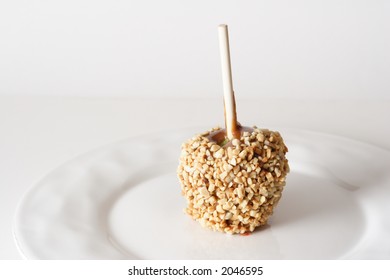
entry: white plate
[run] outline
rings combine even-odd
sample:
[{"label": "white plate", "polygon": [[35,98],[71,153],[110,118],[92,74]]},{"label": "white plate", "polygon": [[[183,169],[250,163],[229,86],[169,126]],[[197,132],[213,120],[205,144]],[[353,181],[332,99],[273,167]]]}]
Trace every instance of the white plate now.
[{"label": "white plate", "polygon": [[203,228],[183,213],[185,205],[176,176],[176,170],[181,143],[195,133],[194,129],[142,137],[124,141],[87,153],[57,168],[26,193],[19,205],[14,224],[14,234],[17,245],[24,257],[30,259],[222,259],[333,259],[337,258],[358,259],[390,259],[390,209],[388,201],[390,190],[390,152],[385,150],[349,139],[319,133],[291,130],[280,130],[290,150],[288,156],[291,167],[283,197],[268,225],[248,236],[232,236],[219,233]]}]

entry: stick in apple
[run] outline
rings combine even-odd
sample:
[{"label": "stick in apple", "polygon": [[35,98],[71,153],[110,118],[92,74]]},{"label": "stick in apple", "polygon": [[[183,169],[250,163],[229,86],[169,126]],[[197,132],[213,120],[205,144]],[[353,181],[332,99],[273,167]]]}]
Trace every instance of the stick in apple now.
[{"label": "stick in apple", "polygon": [[230,140],[234,138],[240,138],[240,133],[237,127],[237,121],[235,100],[233,88],[231,68],[230,53],[229,45],[228,28],[226,24],[222,24],[218,26],[219,36],[220,53],[221,57],[222,75],[223,80],[224,100],[224,106],[225,122],[226,132],[227,136]]}]

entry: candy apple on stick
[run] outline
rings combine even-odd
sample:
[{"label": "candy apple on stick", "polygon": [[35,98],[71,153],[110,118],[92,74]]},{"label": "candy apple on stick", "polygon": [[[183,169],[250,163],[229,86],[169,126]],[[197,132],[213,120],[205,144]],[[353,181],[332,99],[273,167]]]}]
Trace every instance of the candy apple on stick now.
[{"label": "candy apple on stick", "polygon": [[225,115],[225,129],[215,128],[193,137],[183,144],[177,171],[182,191],[187,201],[186,211],[194,220],[198,221],[204,226],[214,230],[231,234],[244,234],[254,231],[256,227],[265,225],[272,214],[281,197],[289,167],[288,162],[285,156],[287,149],[279,132],[253,127],[243,127],[237,121],[235,101],[232,79],[228,33],[227,25],[218,25],[222,69]]}]

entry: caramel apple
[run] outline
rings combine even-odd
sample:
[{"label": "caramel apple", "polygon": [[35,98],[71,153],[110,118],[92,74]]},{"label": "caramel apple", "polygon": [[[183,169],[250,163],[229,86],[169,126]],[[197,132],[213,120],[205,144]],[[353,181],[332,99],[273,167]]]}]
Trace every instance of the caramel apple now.
[{"label": "caramel apple", "polygon": [[254,231],[256,227],[265,225],[272,214],[281,197],[289,167],[286,157],[287,148],[279,132],[253,127],[243,127],[237,122],[236,118],[234,94],[232,88],[229,52],[226,24],[219,26],[220,34],[222,66],[224,81],[225,120],[226,130],[218,127],[197,135],[185,142],[182,146],[179,165],[177,171],[183,196],[187,199],[187,207],[185,211],[195,220],[200,222],[204,226],[219,231],[231,234],[243,234]]}]

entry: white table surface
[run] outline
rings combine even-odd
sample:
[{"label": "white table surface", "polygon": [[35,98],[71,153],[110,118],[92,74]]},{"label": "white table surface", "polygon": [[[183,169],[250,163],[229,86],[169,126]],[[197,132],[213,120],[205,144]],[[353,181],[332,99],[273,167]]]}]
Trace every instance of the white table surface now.
[{"label": "white table surface", "polygon": [[[164,99],[120,98],[46,97],[0,96],[0,259],[21,259],[15,246],[12,234],[12,224],[17,205],[24,192],[44,175],[55,167],[79,154],[108,143],[137,135],[176,128],[200,126],[206,129],[223,124],[223,112],[221,98],[207,99]],[[341,101],[327,100],[245,99],[241,101],[238,97],[237,106],[239,119],[243,124],[269,128],[278,127],[301,128],[345,136],[369,143],[390,150],[390,130],[388,124],[390,117],[390,101],[345,100]]]}]

